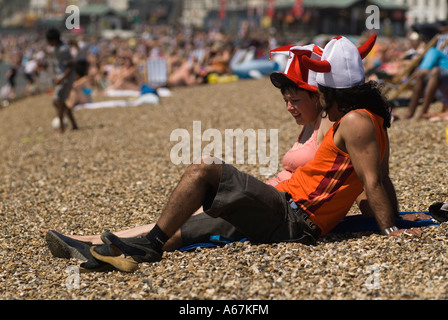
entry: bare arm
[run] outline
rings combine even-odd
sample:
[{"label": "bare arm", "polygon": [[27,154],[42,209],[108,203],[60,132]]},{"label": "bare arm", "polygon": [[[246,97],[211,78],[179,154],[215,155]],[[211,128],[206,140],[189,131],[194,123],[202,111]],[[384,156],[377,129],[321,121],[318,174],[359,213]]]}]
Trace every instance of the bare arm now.
[{"label": "bare arm", "polygon": [[[387,176],[383,182],[383,186],[386,188],[386,192],[389,199],[390,200],[395,212],[396,212],[396,217],[398,217],[398,201],[396,195],[395,189],[389,177]],[[369,204],[367,198],[365,191],[364,191],[357,197],[356,202],[361,212],[364,216],[374,216],[374,213]]]},{"label": "bare arm", "polygon": [[[376,139],[376,130],[370,118],[367,114],[359,112],[352,112],[343,119],[339,128],[335,136],[335,143],[340,146],[342,150],[346,150],[349,154],[356,173],[364,185],[364,190],[369,205],[378,223],[380,231],[393,226],[397,212],[396,196],[393,202],[388,194],[393,186],[388,176],[388,165],[381,158],[378,143]],[[386,156],[384,160],[388,160]]]},{"label": "bare arm", "polygon": [[[396,212],[396,218],[398,215],[399,207],[395,189],[393,184],[389,176],[389,149],[388,149],[384,158],[382,162],[383,185],[386,190],[387,195],[390,201],[393,208],[394,212]],[[370,207],[369,202],[368,204],[367,197],[364,190],[358,197],[356,201],[363,215],[368,216],[374,216],[374,213]]]}]

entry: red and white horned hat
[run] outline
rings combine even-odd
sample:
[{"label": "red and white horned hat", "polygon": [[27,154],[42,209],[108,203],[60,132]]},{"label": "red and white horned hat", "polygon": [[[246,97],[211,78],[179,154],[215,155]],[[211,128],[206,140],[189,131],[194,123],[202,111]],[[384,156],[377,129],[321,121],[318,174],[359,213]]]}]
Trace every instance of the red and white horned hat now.
[{"label": "red and white horned hat", "polygon": [[312,60],[320,60],[322,53],[322,49],[316,45],[310,44],[311,45],[301,46],[294,45],[288,46],[283,46],[270,51],[270,58],[272,54],[281,54],[289,56],[284,73],[279,72],[275,72],[270,75],[271,81],[275,87],[280,88],[289,82],[293,82],[303,89],[314,92],[317,92],[316,72],[307,68],[302,62],[301,57],[304,56]]},{"label": "red and white horned hat", "polygon": [[372,49],[376,40],[376,35],[372,35],[363,45],[358,48],[348,39],[341,36],[333,38],[325,47],[320,61],[313,60],[306,56],[301,57],[304,66],[318,73],[316,77],[317,83],[322,86],[339,89],[352,87],[365,82],[365,75],[362,61]]}]

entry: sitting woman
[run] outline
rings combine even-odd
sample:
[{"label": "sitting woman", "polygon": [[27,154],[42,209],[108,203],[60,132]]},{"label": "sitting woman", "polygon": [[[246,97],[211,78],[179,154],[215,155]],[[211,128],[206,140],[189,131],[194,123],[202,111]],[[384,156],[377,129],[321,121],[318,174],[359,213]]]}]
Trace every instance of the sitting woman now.
[{"label": "sitting woman", "polygon": [[138,66],[133,63],[132,57],[128,56],[120,57],[120,65],[118,69],[114,72],[111,80],[112,84],[106,90],[129,90],[140,91],[141,86],[143,82],[142,78],[138,69]]},{"label": "sitting woman", "polygon": [[168,78],[168,86],[172,87],[179,86],[188,86],[198,84],[202,84],[203,80],[199,75],[200,66],[197,62],[195,57],[190,60],[186,58],[184,58],[174,62],[170,66],[170,70]]}]

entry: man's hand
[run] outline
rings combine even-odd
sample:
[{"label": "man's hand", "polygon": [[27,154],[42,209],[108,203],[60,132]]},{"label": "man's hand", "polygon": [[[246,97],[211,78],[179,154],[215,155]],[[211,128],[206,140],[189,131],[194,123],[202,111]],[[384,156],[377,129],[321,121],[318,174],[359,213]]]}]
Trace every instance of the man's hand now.
[{"label": "man's hand", "polygon": [[388,234],[388,237],[400,237],[404,235],[411,236],[415,236],[419,237],[423,234],[422,233],[421,229],[416,228],[413,228],[409,229],[400,229],[392,232]]}]

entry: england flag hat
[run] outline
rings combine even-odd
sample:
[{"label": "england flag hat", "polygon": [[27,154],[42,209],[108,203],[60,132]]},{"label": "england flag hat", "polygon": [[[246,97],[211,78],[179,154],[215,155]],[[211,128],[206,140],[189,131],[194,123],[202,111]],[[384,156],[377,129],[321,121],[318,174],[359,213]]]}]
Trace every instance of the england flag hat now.
[{"label": "england flag hat", "polygon": [[276,72],[271,74],[270,77],[271,81],[275,87],[280,88],[284,85],[293,82],[300,88],[313,92],[317,92],[316,72],[306,67],[302,62],[301,57],[305,56],[311,60],[320,60],[322,54],[322,50],[319,46],[312,44],[304,46],[298,46],[294,45],[281,47],[271,50],[270,55],[275,54],[281,54],[289,56],[284,72]]}]

